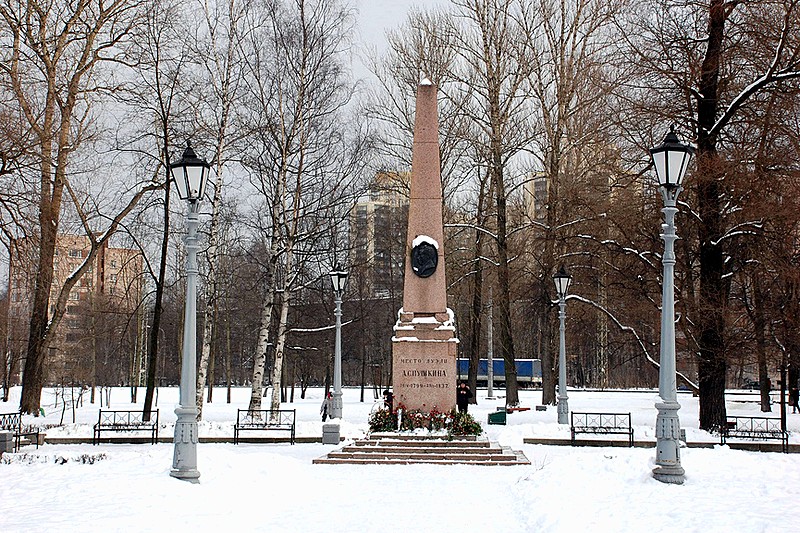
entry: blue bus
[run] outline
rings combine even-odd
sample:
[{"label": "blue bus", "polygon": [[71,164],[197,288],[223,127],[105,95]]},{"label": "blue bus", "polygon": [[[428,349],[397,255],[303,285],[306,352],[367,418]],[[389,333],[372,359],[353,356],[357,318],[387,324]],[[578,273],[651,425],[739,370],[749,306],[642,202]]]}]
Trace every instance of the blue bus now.
[{"label": "blue bus", "polygon": [[[541,387],[542,379],[541,359],[516,359],[515,362],[518,384],[525,386]],[[501,358],[493,358],[493,372],[494,384],[505,383],[505,361]],[[478,369],[477,379],[480,384],[486,385],[488,381],[488,359],[480,359]],[[458,380],[464,380],[468,379],[469,359],[458,359]]]}]

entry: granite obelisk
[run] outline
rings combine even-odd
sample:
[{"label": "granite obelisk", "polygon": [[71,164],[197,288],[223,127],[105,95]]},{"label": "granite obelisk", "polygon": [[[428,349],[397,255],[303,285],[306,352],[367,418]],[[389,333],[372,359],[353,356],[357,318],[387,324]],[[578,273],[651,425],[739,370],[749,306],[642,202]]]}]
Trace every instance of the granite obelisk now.
[{"label": "granite obelisk", "polygon": [[413,144],[408,229],[406,247],[403,305],[394,328],[393,347],[393,382],[395,404],[428,412],[435,408],[441,411],[448,411],[456,405],[456,351],[458,340],[455,336],[453,313],[447,306],[444,252],[443,207],[438,134],[437,89],[429,80],[423,80],[418,87]]}]

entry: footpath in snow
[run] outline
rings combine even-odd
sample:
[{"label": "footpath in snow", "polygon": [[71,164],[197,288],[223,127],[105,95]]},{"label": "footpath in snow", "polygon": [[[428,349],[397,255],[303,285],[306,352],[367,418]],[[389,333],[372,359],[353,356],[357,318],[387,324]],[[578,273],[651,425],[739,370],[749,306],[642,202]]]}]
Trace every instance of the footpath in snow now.
[{"label": "footpath in snow", "polygon": [[[557,424],[555,409],[511,414],[506,426],[486,426],[485,419],[503,400],[485,400],[485,391],[478,391],[479,405],[471,409],[491,439],[523,451],[532,465],[502,468],[461,465],[311,465],[312,461],[337,447],[319,444],[202,444],[197,447],[200,484],[194,485],[171,478],[172,445],[46,445],[7,455],[0,467],[0,531],[198,531],[363,532],[379,531],[554,532],[591,531],[638,532],[745,532],[768,531],[800,522],[796,491],[800,470],[800,454],[744,452],[721,447],[681,450],[687,480],[683,486],[661,484],[650,477],[655,450],[644,448],[590,448],[523,444],[524,437],[569,438],[569,428]],[[569,391],[572,410],[631,412],[637,439],[652,438],[656,392],[603,392]],[[219,400],[205,406],[200,435],[231,435],[237,408],[245,407],[250,391],[235,388],[231,404]],[[358,389],[345,389],[342,434],[347,440],[364,436],[372,403],[371,390],[365,403],[360,403]],[[323,391],[310,388],[307,398],[281,407],[297,409],[298,436],[321,436],[321,423],[318,413]],[[65,411],[65,426],[47,428],[47,436],[90,435],[100,405],[84,402],[72,418],[71,408]],[[697,398],[681,394],[679,415],[690,440],[717,440],[697,429]],[[163,437],[171,434],[178,389],[161,389],[159,406]],[[760,416],[756,394],[728,395],[729,414]],[[37,424],[58,424],[62,414],[50,390],[44,392],[46,414]],[[113,389],[110,408],[133,409],[128,389]],[[788,415],[792,443],[799,443],[800,415]],[[522,391],[521,404],[532,406],[540,402],[540,391]],[[0,405],[0,412],[15,410],[20,389],[14,389],[11,403]]]}]

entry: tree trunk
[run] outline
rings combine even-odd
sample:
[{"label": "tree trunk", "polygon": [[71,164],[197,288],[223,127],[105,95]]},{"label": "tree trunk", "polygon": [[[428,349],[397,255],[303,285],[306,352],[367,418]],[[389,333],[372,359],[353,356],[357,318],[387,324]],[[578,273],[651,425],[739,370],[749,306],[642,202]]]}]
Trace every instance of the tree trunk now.
[{"label": "tree trunk", "polygon": [[274,300],[276,296],[271,287],[271,275],[268,273],[265,285],[267,289],[262,306],[257,346],[254,358],[252,383],[251,384],[251,396],[249,405],[249,409],[254,410],[261,409],[261,399],[263,395],[263,383],[266,370],[266,364],[269,334],[269,330],[272,322],[272,314],[274,306]]},{"label": "tree trunk", "polygon": [[[472,297],[470,318],[471,320],[469,352],[468,386],[474,393],[469,403],[477,404],[477,378],[480,359],[480,341],[483,327],[482,322],[483,302],[482,298],[483,278],[483,243],[484,235],[482,231],[476,230],[474,253],[473,251],[474,271],[472,286]],[[485,224],[486,180],[479,175],[480,181],[480,186],[477,205],[476,226],[480,228]],[[493,312],[490,296],[489,313]]]},{"label": "tree trunk", "polygon": [[548,297],[549,294],[548,289],[550,280],[547,271],[542,271],[542,277],[539,281],[539,290],[541,297],[539,304],[543,314],[540,324],[542,329],[539,333],[541,339],[541,351],[540,355],[541,359],[542,379],[542,405],[556,405],[557,402],[555,390],[556,382],[555,363],[555,354],[553,348],[552,338],[553,307]]},{"label": "tree trunk", "polygon": [[[216,350],[214,350],[212,345],[209,357],[207,373],[207,389],[208,389],[206,402],[212,403],[215,378],[215,366]],[[215,304],[214,314],[213,315],[214,324],[212,328],[212,338],[215,338],[217,333],[217,309]]]},{"label": "tree trunk", "polygon": [[726,16],[724,0],[712,0],[709,9],[708,35],[706,52],[702,66],[697,111],[698,126],[697,173],[696,183],[699,217],[699,250],[700,272],[699,300],[700,306],[697,318],[699,346],[698,378],[699,382],[699,428],[706,430],[720,429],[726,421],[725,390],[727,363],[724,350],[724,312],[727,299],[727,284],[724,278],[724,260],[721,242],[722,230],[720,167],[716,146],[716,135],[710,135],[717,117],[719,88],[718,83]]},{"label": "tree trunk", "polygon": [[760,398],[760,406],[762,412],[771,412],[770,398],[769,393],[767,360],[766,351],[766,337],[765,339],[766,325],[763,296],[758,272],[754,277],[753,282],[753,310],[754,318],[753,322],[757,359],[757,364],[759,380]]},{"label": "tree trunk", "polygon": [[39,217],[40,235],[38,268],[35,283],[31,314],[29,337],[23,375],[20,408],[24,413],[39,415],[41,392],[44,384],[44,364],[48,346],[49,299],[53,280],[53,263],[63,187],[63,183],[57,178],[50,196],[51,167],[50,158],[53,154],[48,151],[43,156],[41,175],[42,191],[39,203]]},{"label": "tree trunk", "polygon": [[[212,350],[213,338],[215,330],[214,326],[218,289],[218,275],[220,263],[219,238],[219,227],[222,181],[222,163],[219,157],[221,146],[220,146],[216,168],[217,177],[212,204],[212,213],[209,240],[209,245],[207,253],[209,260],[209,269],[206,281],[206,303],[204,313],[204,322],[200,361],[197,371],[196,402],[198,412],[197,419],[202,420],[203,395],[206,384]],[[211,395],[209,387],[209,400]]]},{"label": "tree trunk", "polygon": [[227,391],[226,398],[226,403],[231,404],[231,398],[232,387],[231,364],[232,355],[231,348],[231,332],[229,316],[230,316],[230,310],[226,309],[226,316],[225,320],[226,330],[226,347],[224,365],[225,365],[226,387]]},{"label": "tree trunk", "polygon": [[[164,191],[164,221],[160,254],[158,278],[156,282],[155,298],[152,321],[148,340],[146,389],[143,410],[143,419],[149,422],[152,411],[153,397],[155,392],[158,357],[158,344],[161,318],[163,311],[163,296],[165,284],[165,276],[167,265],[169,238],[170,179],[168,167]],[[168,153],[166,143],[164,153]]]},{"label": "tree trunk", "polygon": [[280,408],[281,398],[282,371],[285,346],[287,334],[287,330],[289,303],[289,296],[284,289],[280,295],[280,305],[281,305],[275,354],[272,375],[272,382],[273,386],[270,409],[277,410]]},{"label": "tree trunk", "polygon": [[[506,404],[510,406],[519,405],[518,388],[511,320],[510,278],[508,252],[507,229],[507,200],[503,172],[503,155],[498,131],[492,140],[492,154],[491,169],[496,205],[497,237],[496,241],[499,267],[497,267],[498,291],[497,298],[500,354],[504,360],[506,391]],[[496,112],[491,113],[499,115],[499,104]]]}]

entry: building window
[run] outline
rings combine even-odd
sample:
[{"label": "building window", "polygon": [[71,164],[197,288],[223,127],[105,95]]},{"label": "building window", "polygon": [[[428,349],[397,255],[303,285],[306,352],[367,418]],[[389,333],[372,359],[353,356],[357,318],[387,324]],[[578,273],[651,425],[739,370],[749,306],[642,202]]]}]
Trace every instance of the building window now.
[{"label": "building window", "polygon": [[69,342],[76,342],[78,339],[78,335],[74,333],[67,333],[66,336],[66,341]]},{"label": "building window", "polygon": [[69,295],[69,300],[71,300],[75,301],[79,300],[79,293],[75,291],[71,291]]},{"label": "building window", "polygon": [[110,274],[109,277],[109,281],[112,283],[116,283],[117,281],[117,274]]},{"label": "building window", "polygon": [[111,269],[112,268],[117,268],[117,261],[114,259],[113,258],[110,262]]},{"label": "building window", "polygon": [[71,305],[69,306],[67,306],[66,311],[67,314],[73,314],[77,313],[77,306]]},{"label": "building window", "polygon": [[81,253],[80,250],[76,249],[70,249],[69,252],[69,257],[81,257]]}]

